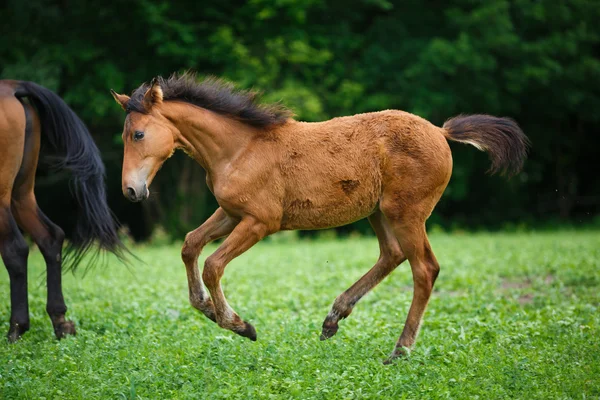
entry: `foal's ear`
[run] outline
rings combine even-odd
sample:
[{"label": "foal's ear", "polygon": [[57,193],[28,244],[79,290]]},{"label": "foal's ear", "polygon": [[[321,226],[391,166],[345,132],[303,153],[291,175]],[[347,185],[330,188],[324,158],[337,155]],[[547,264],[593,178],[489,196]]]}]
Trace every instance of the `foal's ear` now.
[{"label": "foal's ear", "polygon": [[129,103],[130,98],[129,96],[116,93],[114,90],[110,89],[110,91],[112,95],[115,100],[123,109],[124,110],[126,110],[127,106],[128,101]]},{"label": "foal's ear", "polygon": [[145,109],[149,111],[154,105],[158,105],[162,103],[163,99],[163,92],[159,82],[157,78],[153,78],[148,89],[144,95],[143,102]]}]

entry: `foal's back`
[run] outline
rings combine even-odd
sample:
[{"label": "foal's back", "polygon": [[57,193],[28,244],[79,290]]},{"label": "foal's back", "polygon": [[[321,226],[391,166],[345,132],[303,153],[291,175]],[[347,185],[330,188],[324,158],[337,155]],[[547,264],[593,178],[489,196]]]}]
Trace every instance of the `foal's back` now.
[{"label": "foal's back", "polygon": [[280,129],[278,144],[281,148],[280,172],[286,187],[283,208],[282,229],[317,229],[347,224],[366,217],[373,212],[385,191],[411,187],[413,192],[418,188],[422,196],[442,190],[450,177],[452,163],[450,151],[442,129],[415,115],[400,111],[389,110],[338,118],[323,122],[315,123],[290,122]]}]

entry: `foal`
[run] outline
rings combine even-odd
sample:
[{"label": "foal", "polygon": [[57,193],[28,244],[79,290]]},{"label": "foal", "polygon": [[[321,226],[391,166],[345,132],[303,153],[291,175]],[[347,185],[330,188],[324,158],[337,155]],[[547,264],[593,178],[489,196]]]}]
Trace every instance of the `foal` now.
[{"label": "foal", "polygon": [[[490,154],[493,171],[519,172],[526,156],[527,138],[513,120],[485,115],[460,116],[449,120],[440,128],[417,116],[402,111],[390,110],[339,118],[317,123],[296,122],[287,110],[277,105],[259,105],[255,94],[236,90],[229,84],[213,79],[197,83],[192,75],[173,76],[167,80],[158,78],[137,88],[130,97],[112,92],[115,99],[127,113],[123,131],[124,153],[121,189],[130,201],[141,201],[149,196],[148,188],[161,165],[177,149],[182,149],[205,169],[207,184],[220,206],[206,222],[186,236],[181,255],[186,267],[191,304],[220,326],[256,341],[256,330],[228,305],[219,282],[228,263],[268,235],[281,230],[329,228],[368,218],[379,240],[380,258],[367,273],[336,299],[323,324],[321,339],[327,339],[337,333],[339,320],[347,317],[360,299],[406,259],[410,262],[414,283],[413,299],[404,328],[390,359],[404,353],[414,344],[439,268],[426,235],[425,223],[446,187],[452,172],[452,159],[447,140],[469,143]],[[196,264],[200,253],[207,243],[228,236],[215,252],[206,259],[201,278]],[[211,295],[204,291],[203,282]]]}]

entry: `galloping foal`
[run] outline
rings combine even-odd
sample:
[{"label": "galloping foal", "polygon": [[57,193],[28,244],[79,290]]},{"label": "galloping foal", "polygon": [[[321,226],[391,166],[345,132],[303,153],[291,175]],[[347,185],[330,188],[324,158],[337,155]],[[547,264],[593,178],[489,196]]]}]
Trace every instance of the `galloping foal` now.
[{"label": "galloping foal", "polygon": [[[137,88],[130,97],[112,92],[115,99],[127,113],[123,131],[124,153],[122,185],[123,194],[133,202],[148,198],[150,184],[161,165],[177,149],[182,149],[206,170],[207,184],[221,206],[206,222],[186,236],[181,255],[186,267],[191,304],[220,326],[256,341],[256,330],[229,306],[221,288],[220,280],[228,263],[265,237],[280,230],[329,228],[368,218],[378,238],[380,249],[380,258],[366,274],[336,299],[323,324],[321,339],[327,339],[337,333],[339,320],[347,317],[360,299],[406,259],[410,261],[414,282],[414,296],[403,331],[390,358],[397,357],[413,345],[439,269],[426,235],[425,223],[442,194],[451,176],[452,159],[447,140],[469,143],[490,154],[493,171],[519,172],[526,156],[527,138],[513,120],[485,115],[460,116],[449,120],[440,128],[417,116],[402,111],[390,110],[339,118],[317,123],[296,122],[287,110],[277,105],[259,105],[255,94],[236,90],[229,84],[211,78],[197,84],[193,75],[174,76],[166,80],[158,78]],[[201,279],[196,261],[206,243],[226,236],[224,242],[205,262]],[[204,292],[203,281],[211,294]]]},{"label": "galloping foal", "polygon": [[58,166],[69,170],[74,178],[76,199],[78,204],[78,219],[73,238],[66,250],[65,262],[69,268],[75,268],[96,240],[100,247],[121,256],[123,247],[118,238],[115,222],[107,205],[104,184],[104,168],[98,149],[84,124],[60,97],[49,90],[32,82],[0,80],[0,252],[10,278],[11,312],[8,340],[14,342],[29,329],[29,319],[27,285],[27,270],[28,246],[20,232],[19,227],[29,234],[38,246],[47,264],[47,311],[51,319],[57,339],[76,332],[73,322],[65,319],[66,307],[61,286],[62,252],[64,233],[60,227],[56,225],[38,208],[34,192],[34,184],[42,133],[57,153],[55,157],[59,162]]}]

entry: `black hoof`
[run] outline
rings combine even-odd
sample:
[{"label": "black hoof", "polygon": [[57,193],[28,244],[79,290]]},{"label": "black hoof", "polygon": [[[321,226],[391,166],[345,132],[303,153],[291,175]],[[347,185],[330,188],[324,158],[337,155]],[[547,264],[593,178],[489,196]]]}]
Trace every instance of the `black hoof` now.
[{"label": "black hoof", "polygon": [[19,334],[17,330],[10,329],[8,334],[7,337],[9,343],[14,343],[18,341],[20,339],[21,335],[22,334]]},{"label": "black hoof", "polygon": [[406,347],[402,346],[403,347],[396,348],[389,357],[385,360],[383,362],[384,365],[388,365],[392,364],[398,359],[408,359],[408,358],[410,354],[410,349]]},{"label": "black hoof", "polygon": [[383,361],[383,365],[389,365],[393,364],[396,358],[391,356],[389,357]]},{"label": "black hoof", "polygon": [[336,334],[339,328],[337,322],[330,322],[326,321],[323,323],[322,332],[320,338],[321,341],[326,340],[330,338]]},{"label": "black hoof", "polygon": [[236,333],[253,341],[257,341],[257,333],[254,327],[249,323],[245,321],[244,322],[244,327],[243,329],[239,331],[235,331]]},{"label": "black hoof", "polygon": [[76,333],[75,324],[71,321],[65,321],[58,324],[54,327],[55,334],[57,338],[59,340],[68,336],[69,335],[76,335]]},{"label": "black hoof", "polygon": [[11,324],[7,336],[9,343],[14,343],[18,341],[25,332],[29,329],[29,325]]}]

